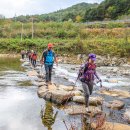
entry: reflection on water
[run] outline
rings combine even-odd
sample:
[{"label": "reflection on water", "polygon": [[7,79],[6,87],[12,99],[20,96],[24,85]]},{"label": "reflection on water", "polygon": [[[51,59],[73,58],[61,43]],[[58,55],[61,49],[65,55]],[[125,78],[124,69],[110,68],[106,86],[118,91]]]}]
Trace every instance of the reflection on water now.
[{"label": "reflection on water", "polygon": [[52,126],[55,122],[58,112],[58,110],[54,115],[53,106],[52,108],[52,103],[48,102],[46,102],[45,109],[46,110],[42,110],[41,113],[41,117],[43,125],[49,129],[47,130],[52,130]]},{"label": "reflection on water", "polygon": [[13,70],[22,71],[25,69],[21,68],[21,67],[19,58],[13,58],[3,57],[5,58],[0,58],[0,71],[5,70],[3,71],[8,70]]}]

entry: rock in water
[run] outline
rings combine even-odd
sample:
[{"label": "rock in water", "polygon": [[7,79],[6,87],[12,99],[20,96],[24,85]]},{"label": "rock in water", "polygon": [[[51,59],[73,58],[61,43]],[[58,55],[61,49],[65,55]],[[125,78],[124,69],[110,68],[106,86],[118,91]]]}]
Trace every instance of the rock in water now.
[{"label": "rock in water", "polygon": [[29,62],[25,62],[21,65],[24,66],[30,66],[30,63]]},{"label": "rock in water", "polygon": [[58,86],[59,90],[71,91],[75,88],[72,86],[59,85],[59,88]]},{"label": "rock in water", "polygon": [[34,70],[32,71],[30,71],[26,74],[29,76],[38,76],[38,73]]},{"label": "rock in water", "polygon": [[127,91],[115,89],[111,90],[103,90],[97,93],[102,94],[115,97],[118,96],[125,98],[129,98],[130,97],[130,93]]},{"label": "rock in water", "polygon": [[105,100],[101,97],[97,96],[98,97],[90,97],[89,102],[89,104],[94,106],[101,105],[103,104],[103,100]]},{"label": "rock in water", "polygon": [[73,101],[79,103],[83,103],[84,104],[85,103],[85,99],[84,96],[74,96],[73,99]]},{"label": "rock in water", "polygon": [[[100,125],[102,126],[97,129],[101,130],[130,130],[130,126],[118,123],[109,122],[105,122],[103,125]],[[97,128],[95,126],[97,125],[94,123],[92,123],[91,126],[94,130]]]},{"label": "rock in water", "polygon": [[49,90],[43,97],[44,99],[52,102],[60,105],[66,103],[66,101],[68,101],[74,96],[72,94],[66,91],[62,90]]},{"label": "rock in water", "polygon": [[115,101],[111,101],[107,103],[106,104],[107,107],[115,110],[119,110],[123,108],[125,104],[124,103],[124,102],[117,100],[113,100]]},{"label": "rock in water", "polygon": [[[95,106],[100,105],[103,103],[103,98],[101,97],[90,97],[89,100],[89,105]],[[74,96],[73,99],[74,102],[81,103],[85,104],[85,100],[84,96]]]},{"label": "rock in water", "polygon": [[58,90],[54,84],[53,85],[49,85],[47,89],[47,86],[43,86],[38,88],[38,92],[37,92],[39,97],[42,98],[43,98],[48,101],[50,101],[57,104],[64,104],[65,102],[70,100],[73,96],[74,95],[70,92],[68,92],[64,90]]},{"label": "rock in water", "polygon": [[46,95],[49,90],[48,91],[47,86],[43,86],[39,88],[38,89],[37,93],[40,98],[42,98]]},{"label": "rock in water", "polygon": [[95,116],[97,114],[103,113],[102,112],[98,107],[90,106],[89,105],[89,110],[87,113],[85,106],[83,105],[70,105],[72,106],[67,106],[67,108],[65,110],[66,113],[70,115],[76,115],[85,114],[91,116]]},{"label": "rock in water", "polygon": [[54,84],[50,84],[52,85],[48,85],[48,89],[51,90],[56,90],[57,88],[58,87]]},{"label": "rock in water", "polygon": [[124,114],[124,117],[126,121],[130,124],[130,109],[127,109]]},{"label": "rock in water", "polygon": [[118,83],[118,80],[112,79],[108,79],[107,82],[112,83]]},{"label": "rock in water", "polygon": [[43,81],[38,83],[38,87],[46,86],[46,82]]},{"label": "rock in water", "polygon": [[23,59],[20,59],[21,62],[25,62],[27,60]]},{"label": "rock in water", "polygon": [[76,90],[72,92],[75,96],[80,96],[84,94],[80,91],[78,90],[77,90]]}]

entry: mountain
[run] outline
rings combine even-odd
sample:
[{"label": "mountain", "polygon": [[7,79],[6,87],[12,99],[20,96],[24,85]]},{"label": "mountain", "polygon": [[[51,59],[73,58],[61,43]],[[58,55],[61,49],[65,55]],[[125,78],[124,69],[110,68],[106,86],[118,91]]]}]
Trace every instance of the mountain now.
[{"label": "mountain", "polygon": [[86,10],[86,12],[84,18],[87,21],[91,21],[100,20],[98,21],[104,20],[108,20],[117,19],[123,15],[130,15],[130,0],[106,0],[101,3],[100,4],[98,7],[91,9]]},{"label": "mountain", "polygon": [[37,20],[38,22],[41,21],[67,21],[69,20],[76,21],[76,17],[78,21],[79,19],[79,21],[83,19],[84,16],[87,9],[89,9],[97,7],[99,5],[96,3],[92,4],[83,2],[84,3],[80,3],[72,6],[68,8],[59,10],[55,12],[46,14],[38,15],[28,16],[30,15],[24,16],[19,16],[15,18],[14,19],[18,21],[25,22],[29,21],[32,16],[36,22]]},{"label": "mountain", "polygon": [[19,21],[23,22],[27,22],[30,21],[33,16],[33,19],[38,22],[41,21],[55,21],[59,22],[64,21],[84,22],[89,21],[98,21],[109,20],[113,20],[118,19],[123,16],[126,17],[130,16],[130,0],[105,0],[99,4],[95,3],[94,4],[86,3],[85,2],[77,4],[65,9],[59,10],[58,11],[46,14],[29,16],[20,16],[13,19]]}]

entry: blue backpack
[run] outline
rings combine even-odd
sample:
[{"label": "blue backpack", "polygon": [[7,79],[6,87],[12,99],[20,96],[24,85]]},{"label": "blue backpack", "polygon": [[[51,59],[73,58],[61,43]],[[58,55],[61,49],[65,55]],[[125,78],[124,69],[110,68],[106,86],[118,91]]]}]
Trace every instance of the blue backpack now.
[{"label": "blue backpack", "polygon": [[52,65],[54,62],[55,53],[51,50],[52,51],[47,51],[49,50],[45,51],[43,54],[44,58],[44,63],[50,65]]}]

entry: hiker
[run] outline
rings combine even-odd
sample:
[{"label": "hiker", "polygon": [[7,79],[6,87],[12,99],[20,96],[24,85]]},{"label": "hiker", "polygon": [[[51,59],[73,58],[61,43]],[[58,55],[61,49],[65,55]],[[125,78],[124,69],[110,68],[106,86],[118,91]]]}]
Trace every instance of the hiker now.
[{"label": "hiker", "polygon": [[51,84],[51,80],[52,70],[54,62],[55,61],[58,66],[58,61],[56,56],[53,50],[52,51],[53,47],[53,44],[49,43],[48,46],[47,50],[44,51],[42,55],[41,62],[41,64],[44,64],[46,73],[46,81],[47,85],[50,84]]},{"label": "hiker", "polygon": [[32,56],[32,65],[35,69],[36,65],[37,55],[35,51]]},{"label": "hiker", "polygon": [[96,55],[91,53],[91,54],[88,55],[88,59],[86,63],[85,64],[81,66],[81,68],[79,72],[80,77],[79,78],[82,83],[83,91],[84,89],[85,100],[86,110],[89,111],[89,96],[92,94],[94,82],[94,78],[96,77],[99,81],[100,83],[101,81],[101,80],[98,76],[96,72],[96,65],[95,63],[96,59]]},{"label": "hiker", "polygon": [[25,57],[25,51],[23,50],[21,50],[21,58],[24,59]]},{"label": "hiker", "polygon": [[32,59],[34,51],[32,50],[31,49],[30,60],[32,65],[33,63],[33,59]]},{"label": "hiker", "polygon": [[29,49],[28,54],[28,60],[31,61],[31,51]]}]

